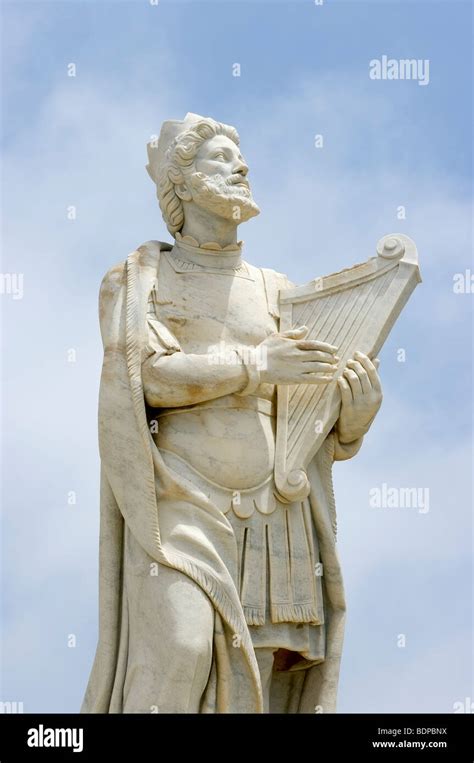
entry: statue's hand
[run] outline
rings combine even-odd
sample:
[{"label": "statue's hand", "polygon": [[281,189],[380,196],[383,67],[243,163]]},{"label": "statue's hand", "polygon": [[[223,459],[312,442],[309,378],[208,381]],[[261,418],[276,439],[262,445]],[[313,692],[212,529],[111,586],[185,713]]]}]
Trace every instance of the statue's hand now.
[{"label": "statue's hand", "polygon": [[308,327],[303,326],[281,333],[275,333],[266,338],[257,348],[261,363],[260,378],[262,382],[273,384],[291,385],[302,384],[325,384],[333,380],[339,358],[335,355],[337,347],[320,341],[304,339],[308,331]]},{"label": "statue's hand", "polygon": [[367,432],[382,403],[382,392],[380,379],[377,372],[380,360],[376,359],[372,362],[366,355],[360,352],[354,352],[354,359],[348,360],[342,376],[338,381],[342,402],[340,416],[337,423],[337,432],[341,443],[348,443],[360,438]]}]

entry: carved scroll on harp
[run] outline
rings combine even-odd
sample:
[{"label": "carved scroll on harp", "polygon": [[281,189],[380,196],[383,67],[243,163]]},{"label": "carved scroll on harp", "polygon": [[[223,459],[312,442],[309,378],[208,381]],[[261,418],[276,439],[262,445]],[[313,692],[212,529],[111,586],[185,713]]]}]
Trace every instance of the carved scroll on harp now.
[{"label": "carved scroll on harp", "polygon": [[[280,332],[303,324],[309,328],[307,337],[337,345],[340,361],[338,369],[341,373],[347,361],[357,349],[373,358],[378,353],[415,286],[421,281],[415,244],[404,234],[392,234],[381,239],[377,245],[377,256],[366,262],[295,288],[280,291]],[[309,494],[309,483],[306,473],[306,468],[337,421],[340,408],[340,396],[337,380],[324,385],[278,386],[277,429],[275,468],[275,483],[281,498],[289,502],[302,499]]]}]

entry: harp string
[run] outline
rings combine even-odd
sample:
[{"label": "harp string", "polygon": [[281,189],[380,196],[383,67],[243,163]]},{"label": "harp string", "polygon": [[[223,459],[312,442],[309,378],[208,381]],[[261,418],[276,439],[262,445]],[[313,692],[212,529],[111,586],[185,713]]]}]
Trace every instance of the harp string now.
[{"label": "harp string", "polygon": [[313,300],[308,300],[307,302],[303,303],[301,313],[299,316],[298,320],[301,321],[301,325],[307,325],[307,320],[309,319],[309,315],[311,315],[313,309],[317,309],[318,306],[315,304]]},{"label": "harp string", "polygon": [[[325,320],[318,327],[316,320],[311,328],[312,332],[317,330],[318,336],[323,336],[326,341],[330,341],[331,332],[338,321],[346,322],[348,313],[352,310],[357,300],[362,298],[364,294],[370,286],[364,284],[356,289],[347,290],[339,295],[339,299],[335,299],[329,295],[324,303],[327,309]],[[318,395],[324,388],[317,388],[313,387],[309,388],[305,385],[299,385],[291,397],[292,408],[290,411],[289,421],[290,421],[296,409],[304,396],[310,399]],[[333,317],[333,322],[331,327],[325,331],[326,321]]]},{"label": "harp string", "polygon": [[[325,319],[321,325],[317,327],[317,332],[319,336],[324,336],[328,342],[333,327],[341,319],[344,326],[349,314],[359,302],[367,297],[371,287],[370,284],[364,284],[340,294],[338,299],[333,302],[333,298],[329,296],[326,302],[327,311]],[[316,398],[319,400],[326,389],[326,385],[319,387],[310,387],[303,384],[298,386],[297,392],[292,401],[292,408],[289,412],[288,421],[290,436],[292,430],[309,403]],[[333,320],[331,326],[327,331],[324,331],[327,322],[331,317]],[[316,325],[312,325],[312,330],[316,330]],[[295,422],[295,415],[299,418]],[[303,407],[299,404],[303,402]]]},{"label": "harp string", "polygon": [[[292,321],[292,327],[296,327],[298,325],[306,325],[309,329],[307,336],[310,339],[312,329],[316,323],[329,297],[314,300],[310,300],[304,304],[301,311]],[[291,389],[289,395],[289,401],[292,398],[295,391],[299,385],[295,385],[295,388]]]},{"label": "harp string", "polygon": [[[309,328],[308,337],[314,338],[312,335],[322,310],[333,302],[333,314],[343,310],[348,297],[348,292],[340,292],[336,298],[329,296],[323,299],[317,301],[322,303],[319,309],[313,311]],[[292,391],[289,396],[289,402],[291,402],[293,409],[297,406],[306,390],[306,385],[297,385]],[[321,333],[332,312],[327,309],[325,318],[322,324],[317,328]],[[298,322],[301,321],[299,317]]]},{"label": "harp string", "polygon": [[[296,389],[291,399],[291,408],[289,405],[289,414],[288,419],[289,427],[291,428],[294,416],[300,409],[300,404],[304,400],[306,405],[307,401],[315,397],[320,397],[324,388],[319,387],[309,387],[304,384],[300,384]],[[316,321],[311,327],[311,336],[315,333],[317,328],[317,335],[327,337],[329,332],[323,333],[325,325],[330,315],[335,316],[343,314],[347,307],[347,294],[338,296],[340,297],[335,301],[329,297],[325,300],[326,313],[325,320],[318,326]]]},{"label": "harp string", "polygon": [[[376,300],[389,285],[396,273],[396,270],[388,273],[384,273],[381,278],[372,283],[368,294],[365,294],[363,300],[359,300],[359,309],[353,319],[349,328],[343,323],[338,332],[337,337],[332,341],[336,341],[343,329],[346,335],[341,344],[343,354],[345,354],[354,342],[358,334],[364,326],[365,320]],[[323,389],[319,395],[317,400],[309,400],[307,405],[302,406],[297,420],[293,419],[292,426],[289,430],[288,447],[288,459],[292,456],[297,445],[301,428],[298,425],[301,420],[302,413],[307,413],[303,427],[307,420],[312,418],[317,411],[320,403],[324,406],[328,393],[328,389],[329,385],[324,385]],[[377,287],[372,290],[372,284]],[[323,394],[325,399],[322,400]]]},{"label": "harp string", "polygon": [[[315,327],[322,313],[331,299],[331,295],[324,298],[318,299],[315,306],[313,300],[310,304],[311,309],[307,315],[307,306],[305,306],[304,314],[304,319],[301,313],[294,322],[307,325],[309,329],[307,337],[314,338],[312,335]],[[299,384],[290,393],[289,400],[292,400],[295,395],[298,399]],[[337,301],[341,302],[341,297],[344,295],[338,295],[334,305],[334,309],[337,309]],[[293,402],[296,404],[297,400]]]},{"label": "harp string", "polygon": [[[346,334],[346,338],[342,345],[344,354],[353,345],[358,334],[363,329],[364,321],[376,300],[387,285],[387,281],[384,277],[377,285],[378,287],[374,293],[367,295],[367,298],[360,308],[350,327],[350,335]],[[304,411],[307,415],[301,427],[296,430],[295,425],[290,433],[288,440],[288,459],[292,456],[299,440],[300,431],[305,424],[307,420],[314,416],[318,409],[319,403],[323,405],[327,403],[328,387],[326,384],[317,401],[310,401],[308,406]],[[362,321],[355,321],[364,307],[365,309]],[[300,414],[298,422],[302,419]],[[300,444],[304,447],[304,441]],[[325,399],[321,400],[323,394]],[[355,325],[354,331],[351,329]],[[320,411],[322,406],[319,406]]]},{"label": "harp string", "polygon": [[[352,316],[353,320],[349,327],[343,323],[333,341],[338,341],[342,330],[345,335],[340,344],[340,350],[342,355],[346,353],[355,340],[358,333],[363,327],[365,319],[376,300],[380,295],[385,285],[385,278],[379,278],[375,284],[370,284],[369,291],[365,289],[363,293],[359,292],[357,296],[356,304],[359,303],[359,310]],[[317,398],[309,399],[304,407],[300,406],[298,418],[294,423],[289,433],[289,442],[294,437],[296,428],[303,414],[307,414],[306,421],[314,414],[323,395],[327,396],[329,385],[326,385],[320,390]],[[299,430],[292,444],[292,450],[298,440]],[[373,292],[372,285],[377,285]],[[356,306],[350,305],[351,309]],[[363,310],[364,314],[360,317]]]},{"label": "harp string", "polygon": [[[294,435],[301,419],[305,415],[306,421],[316,409],[322,397],[327,394],[329,384],[321,387],[309,388],[305,385],[301,385],[301,392],[298,402],[298,406],[292,410],[289,416],[289,441],[293,443]],[[357,316],[370,296],[370,286],[365,284],[361,287],[357,287],[349,293],[346,293],[344,303],[342,307],[334,317],[334,309],[328,311],[328,315],[332,315],[334,318],[330,327],[323,335],[327,340],[331,335],[330,333],[337,322],[341,320],[339,332],[335,334],[337,340],[341,332],[345,327],[348,316],[353,312],[356,306],[359,305]],[[324,324],[318,327],[318,334],[321,335],[325,327]],[[339,345],[339,352],[343,352],[344,348]]]},{"label": "harp string", "polygon": [[309,321],[314,322],[315,316],[320,314],[324,306],[325,298],[323,297],[321,298],[311,299],[304,305],[305,309],[301,311],[300,317],[298,319],[302,323],[299,325],[308,325]]},{"label": "harp string", "polygon": [[[331,315],[337,314],[331,326],[324,335],[327,341],[337,342],[341,355],[347,349],[344,344],[340,344],[340,338],[341,330],[344,330],[344,336],[342,342],[348,338],[352,325],[357,319],[364,306],[366,300],[369,299],[375,283],[365,283],[351,289],[350,292],[346,291],[344,305],[336,314],[335,305],[330,312]],[[304,402],[305,408],[317,395],[318,401],[328,385],[316,388],[309,388],[305,385],[299,385],[299,399],[295,406],[301,401],[303,396],[307,394],[307,398]],[[347,326],[347,318],[350,313],[353,319],[351,324]],[[295,408],[290,412],[289,421],[294,418]],[[318,327],[318,334],[322,332],[324,325]],[[336,325],[338,327],[334,335],[331,333]]]}]

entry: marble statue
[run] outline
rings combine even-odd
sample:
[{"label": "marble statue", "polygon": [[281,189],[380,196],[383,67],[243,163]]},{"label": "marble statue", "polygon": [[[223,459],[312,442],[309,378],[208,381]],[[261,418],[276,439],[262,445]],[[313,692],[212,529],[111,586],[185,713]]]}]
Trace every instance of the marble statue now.
[{"label": "marble statue", "polygon": [[377,258],[298,288],[283,274],[248,263],[237,238],[237,226],[258,214],[235,128],[190,112],[183,121],[164,122],[159,139],[148,144],[148,172],[156,187],[159,204],[173,244],[149,240],[106,274],[100,290],[100,323],[104,349],[99,408],[101,487],[99,643],[81,711],[89,713],[334,713],[346,611],[343,584],[336,548],[336,518],[331,475],[332,463],[354,457],[383,402],[376,354],[418,278],[414,243],[399,233],[381,240]]}]

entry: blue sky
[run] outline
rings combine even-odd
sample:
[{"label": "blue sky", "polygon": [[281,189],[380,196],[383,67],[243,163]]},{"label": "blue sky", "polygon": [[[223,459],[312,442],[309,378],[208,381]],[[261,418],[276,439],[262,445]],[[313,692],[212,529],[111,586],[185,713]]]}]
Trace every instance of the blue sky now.
[{"label": "blue sky", "polygon": [[[17,301],[4,294],[3,377],[4,458],[2,619],[3,677],[0,700],[23,701],[26,711],[77,711],[92,663],[97,634],[98,462],[96,413],[101,354],[97,317],[97,291],[103,273],[143,241],[153,238],[169,241],[147,173],[145,145],[164,119],[181,118],[190,110],[236,125],[261,215],[241,228],[248,261],[274,268],[299,283],[369,258],[380,236],[398,230],[411,236],[418,246],[423,279],[380,354],[385,403],[358,457],[335,467],[340,549],[349,608],[338,708],[346,712],[451,712],[454,703],[472,696],[472,392],[472,293],[454,294],[453,275],[471,269],[472,99],[470,26],[471,4],[460,2],[290,2],[113,2],[38,2],[3,3],[3,272],[24,274],[24,298]],[[380,57],[430,59],[430,82],[370,80],[369,61]],[[369,490],[382,485],[430,488],[430,510],[373,508],[369,504]],[[324,148],[314,148],[314,134],[323,134]],[[76,63],[77,77],[67,77],[67,64]],[[232,77],[232,64],[241,64],[241,77]],[[76,220],[66,218],[70,205],[76,206]],[[397,647],[398,634],[406,635],[406,647]],[[407,353],[404,364],[396,359],[400,347]],[[406,220],[396,217],[400,205],[406,208]],[[68,647],[68,634],[76,635],[76,647]],[[69,349],[75,350],[76,362],[67,362]],[[69,491],[76,493],[76,504],[68,505]]]}]

